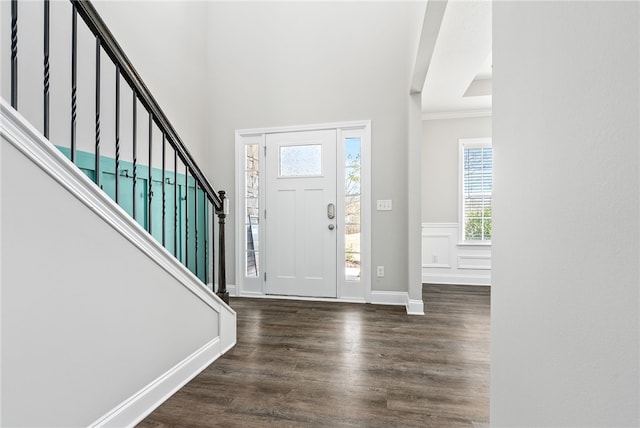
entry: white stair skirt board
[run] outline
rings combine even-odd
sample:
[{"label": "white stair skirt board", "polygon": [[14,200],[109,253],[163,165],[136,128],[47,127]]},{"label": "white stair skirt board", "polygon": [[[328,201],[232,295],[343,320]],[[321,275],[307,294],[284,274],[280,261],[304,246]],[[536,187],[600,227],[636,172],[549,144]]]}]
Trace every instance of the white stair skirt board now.
[{"label": "white stair skirt board", "polygon": [[371,304],[392,305],[405,306],[408,315],[424,315],[424,305],[422,300],[418,300],[410,299],[408,292],[394,291],[371,291]]},{"label": "white stair skirt board", "polygon": [[92,181],[4,100],[0,100],[0,134],[13,146],[65,189],[176,280],[176,286],[182,286],[218,315],[219,334],[158,378],[125,400],[94,422],[91,426],[133,426],[145,417],[171,395],[220,356],[233,347],[236,342],[236,313],[220,299],[148,233],[105,193],[96,187]]}]

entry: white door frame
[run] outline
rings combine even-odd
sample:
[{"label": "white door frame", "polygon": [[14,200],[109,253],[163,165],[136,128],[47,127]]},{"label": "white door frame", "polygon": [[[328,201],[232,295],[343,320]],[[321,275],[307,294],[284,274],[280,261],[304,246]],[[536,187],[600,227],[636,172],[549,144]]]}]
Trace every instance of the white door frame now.
[{"label": "white door frame", "polygon": [[[235,295],[247,297],[289,298],[285,296],[270,296],[265,293],[264,273],[266,241],[269,237],[264,235],[264,227],[260,232],[259,250],[261,268],[258,277],[247,277],[245,269],[245,242],[246,234],[244,214],[246,181],[245,166],[245,146],[252,144],[259,144],[260,187],[264,176],[266,134],[335,129],[337,133],[338,153],[344,153],[344,139],[348,137],[361,137],[361,272],[360,281],[346,281],[344,273],[344,215],[344,187],[339,184],[344,182],[344,156],[337,156],[337,207],[338,215],[337,230],[343,233],[338,233],[337,272],[337,298],[316,298],[290,297],[297,300],[343,301],[367,303],[371,302],[371,139],[371,122],[367,120],[359,121],[296,126],[236,130],[235,135],[235,210],[234,217],[235,221],[236,273]],[[264,211],[265,205],[264,191],[260,190],[259,195],[260,216],[258,224],[265,225]]]}]

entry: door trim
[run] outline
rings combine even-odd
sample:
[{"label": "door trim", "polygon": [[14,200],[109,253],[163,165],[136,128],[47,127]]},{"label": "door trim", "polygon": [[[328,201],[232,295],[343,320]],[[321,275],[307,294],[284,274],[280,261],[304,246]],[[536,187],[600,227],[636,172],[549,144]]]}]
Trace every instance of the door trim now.
[{"label": "door trim", "polygon": [[[261,267],[258,277],[247,277],[245,269],[245,221],[244,216],[245,204],[245,145],[256,144],[260,145],[259,156],[259,171],[260,181],[264,176],[265,157],[263,148],[266,143],[266,134],[334,129],[337,133],[338,150],[343,150],[344,137],[358,135],[361,139],[361,268],[360,281],[346,281],[344,274],[340,269],[340,258],[344,259],[344,245],[340,246],[339,239],[336,264],[338,273],[336,279],[337,297],[325,299],[331,301],[371,303],[371,187],[371,120],[278,127],[235,130],[235,214],[235,250],[236,295],[250,297],[283,298],[282,296],[268,296],[265,292],[263,271]],[[265,254],[267,237],[262,234],[259,243],[260,265],[264,268],[267,255]],[[264,211],[265,203],[264,192],[260,191],[259,196],[260,216],[259,223],[264,224]],[[344,183],[344,169],[339,159],[337,163],[338,172],[337,177],[338,183]],[[344,189],[338,185],[337,200],[344,205]],[[339,216],[338,230],[344,231],[344,216]],[[339,212],[344,212],[344,206],[338,206]]]}]

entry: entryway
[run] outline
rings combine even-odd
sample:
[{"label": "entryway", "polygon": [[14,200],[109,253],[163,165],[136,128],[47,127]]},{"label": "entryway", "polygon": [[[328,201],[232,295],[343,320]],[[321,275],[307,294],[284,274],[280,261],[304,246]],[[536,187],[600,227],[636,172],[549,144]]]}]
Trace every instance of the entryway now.
[{"label": "entryway", "polygon": [[357,122],[255,130],[244,130],[236,132],[236,278],[236,295],[252,297],[276,297],[367,302],[371,301],[370,265],[370,122]]}]

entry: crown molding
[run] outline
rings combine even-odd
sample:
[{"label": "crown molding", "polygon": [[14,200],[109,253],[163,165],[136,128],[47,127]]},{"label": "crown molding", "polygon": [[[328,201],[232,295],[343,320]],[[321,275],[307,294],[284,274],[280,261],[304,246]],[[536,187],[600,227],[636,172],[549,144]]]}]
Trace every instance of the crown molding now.
[{"label": "crown molding", "polygon": [[482,109],[480,110],[471,110],[455,111],[443,112],[423,113],[422,120],[431,120],[454,119],[465,118],[488,117],[492,116],[492,109]]}]

